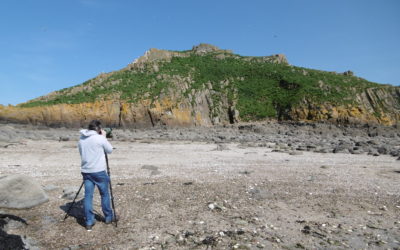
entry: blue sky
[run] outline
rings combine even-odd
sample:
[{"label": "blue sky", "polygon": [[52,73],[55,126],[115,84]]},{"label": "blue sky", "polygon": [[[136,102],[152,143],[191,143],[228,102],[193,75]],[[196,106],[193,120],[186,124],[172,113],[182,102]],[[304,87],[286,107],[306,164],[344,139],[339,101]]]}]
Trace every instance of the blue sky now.
[{"label": "blue sky", "polygon": [[0,105],[17,104],[59,89],[79,84],[103,72],[110,72],[124,67],[150,48],[174,50],[187,50],[200,43],[209,43],[224,49],[229,49],[238,54],[250,56],[262,56],[282,53],[286,55],[290,64],[310,68],[341,72],[351,69],[357,75],[371,81],[396,85],[400,85],[400,1],[396,0],[239,0],[146,0],[0,0]]}]

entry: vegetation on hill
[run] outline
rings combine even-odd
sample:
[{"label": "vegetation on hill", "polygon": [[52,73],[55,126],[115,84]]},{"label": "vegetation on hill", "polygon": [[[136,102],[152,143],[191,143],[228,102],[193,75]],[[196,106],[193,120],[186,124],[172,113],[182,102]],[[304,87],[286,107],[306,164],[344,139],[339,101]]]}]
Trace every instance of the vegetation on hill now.
[{"label": "vegetation on hill", "polygon": [[[234,103],[242,120],[257,120],[269,117],[282,117],[290,108],[300,104],[306,100],[313,103],[330,103],[334,105],[352,104],[356,95],[372,87],[386,87],[355,76],[350,72],[342,74],[292,66],[285,63],[277,63],[265,61],[258,57],[244,57],[224,51],[216,51],[200,54],[191,51],[181,52],[182,56],[173,57],[169,60],[152,61],[144,64],[142,68],[128,68],[97,77],[74,87],[63,89],[51,95],[39,98],[20,105],[22,107],[32,107],[65,103],[72,104],[87,102],[92,102],[96,100],[116,99],[134,103],[144,99],[149,99],[153,100],[172,91],[181,94],[181,98],[186,98],[193,92],[209,89],[216,109],[223,97],[230,103]],[[185,88],[179,83],[184,83]]]}]

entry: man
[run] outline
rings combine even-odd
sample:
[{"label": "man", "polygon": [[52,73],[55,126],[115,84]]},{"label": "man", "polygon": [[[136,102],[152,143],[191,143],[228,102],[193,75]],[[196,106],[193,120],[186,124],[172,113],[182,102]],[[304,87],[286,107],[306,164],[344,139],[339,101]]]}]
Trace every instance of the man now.
[{"label": "man", "polygon": [[105,219],[105,223],[108,224],[112,222],[113,218],[113,212],[111,208],[110,201],[109,187],[110,179],[106,171],[106,164],[105,153],[112,153],[113,148],[106,138],[106,133],[101,127],[101,122],[97,120],[92,120],[88,126],[88,129],[84,129],[80,131],[81,136],[78,144],[81,157],[81,172],[83,177],[85,189],[84,206],[85,221],[86,229],[90,232],[95,223],[95,220],[92,205],[93,195],[95,186],[98,187],[101,197],[101,204]]}]

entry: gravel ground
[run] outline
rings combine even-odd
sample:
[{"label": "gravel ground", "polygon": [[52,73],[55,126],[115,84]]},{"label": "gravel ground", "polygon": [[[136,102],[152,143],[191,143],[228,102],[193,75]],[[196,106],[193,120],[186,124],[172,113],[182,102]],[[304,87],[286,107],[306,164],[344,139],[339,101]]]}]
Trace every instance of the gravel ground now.
[{"label": "gravel ground", "polygon": [[[4,230],[10,235],[24,235],[23,239],[30,248],[49,249],[221,249],[345,249],[400,249],[400,182],[400,163],[397,158],[386,154],[375,156],[366,152],[355,154],[336,152],[316,153],[311,146],[318,143],[315,138],[309,143],[297,136],[298,144],[304,143],[305,149],[296,149],[283,143],[285,134],[264,137],[249,133],[240,140],[218,137],[222,132],[210,138],[202,133],[197,133],[189,140],[172,138],[181,132],[158,132],[154,135],[136,131],[140,136],[130,131],[124,138],[124,131],[116,131],[118,140],[111,141],[116,150],[109,156],[116,211],[120,219],[118,226],[106,225],[100,219],[90,233],[86,231],[82,223],[81,201],[77,203],[69,218],[63,222],[65,211],[71,201],[61,198],[65,189],[78,189],[81,183],[79,154],[77,148],[77,138],[72,130],[43,129],[41,134],[48,133],[48,139],[41,137],[3,140],[0,149],[0,175],[21,174],[32,176],[47,190],[50,201],[29,210],[1,209],[0,214],[11,214],[25,220],[27,225],[10,219]],[[398,134],[393,137],[374,137],[375,142],[385,142],[393,148],[399,144]],[[97,193],[94,208],[102,215]],[[68,140],[56,141],[59,134],[68,136]],[[359,140],[367,141],[372,139],[360,134]],[[5,125],[9,131],[19,129]],[[333,136],[328,142],[341,139]],[[244,131],[255,130],[251,127],[240,130]],[[356,138],[355,134],[348,138]]]}]

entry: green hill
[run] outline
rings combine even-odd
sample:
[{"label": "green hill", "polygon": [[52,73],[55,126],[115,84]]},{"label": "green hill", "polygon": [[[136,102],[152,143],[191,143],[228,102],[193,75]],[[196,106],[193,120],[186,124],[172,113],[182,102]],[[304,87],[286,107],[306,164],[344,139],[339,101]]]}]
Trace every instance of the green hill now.
[{"label": "green hill", "polygon": [[[221,50],[214,46],[205,44],[200,44],[191,50],[179,52],[153,49],[122,70],[100,75],[79,85],[64,89],[19,105],[18,107],[27,108],[63,104],[75,104],[111,100],[135,104],[145,99],[150,100],[150,107],[155,102],[167,97],[176,100],[176,105],[185,101],[191,104],[194,111],[197,104],[196,95],[200,93],[206,93],[209,103],[210,119],[221,116],[221,112],[228,113],[228,120],[253,121],[267,118],[323,120],[317,110],[342,109],[359,108],[365,117],[375,117],[378,122],[388,118],[392,124],[399,121],[400,99],[400,88],[371,82],[356,76],[350,71],[343,73],[330,72],[289,65],[284,55],[277,55],[265,57],[250,57],[237,55],[228,50]],[[306,114],[300,114],[303,110]],[[329,114],[325,117],[329,119]]]}]

